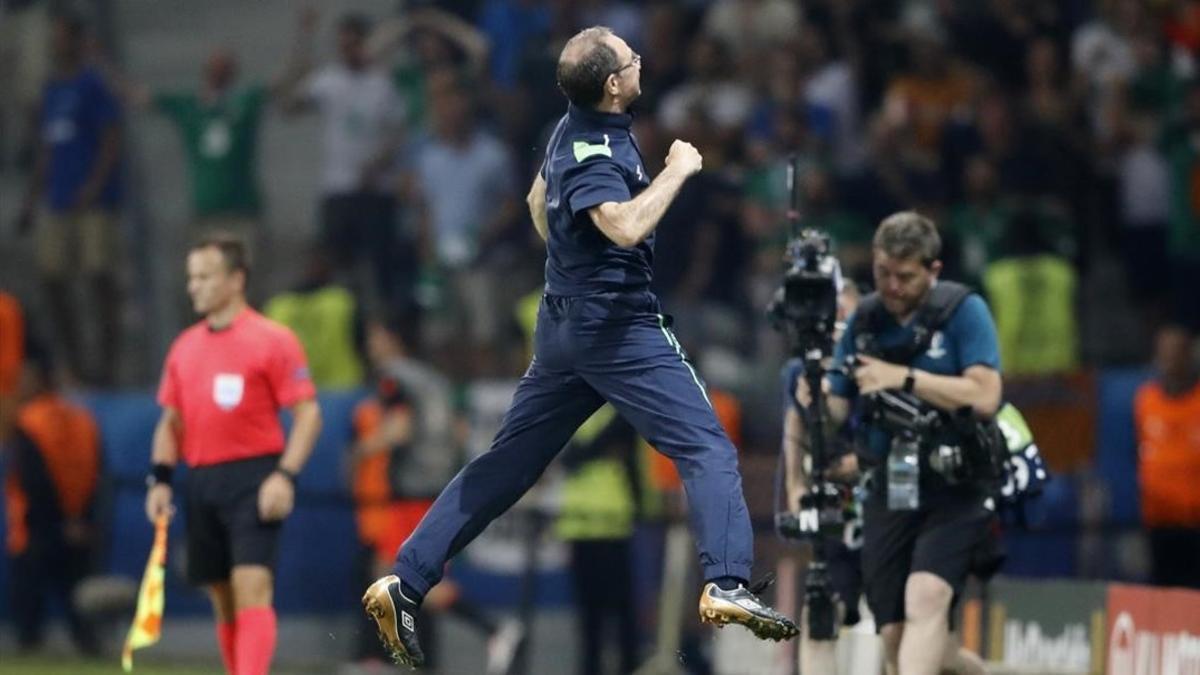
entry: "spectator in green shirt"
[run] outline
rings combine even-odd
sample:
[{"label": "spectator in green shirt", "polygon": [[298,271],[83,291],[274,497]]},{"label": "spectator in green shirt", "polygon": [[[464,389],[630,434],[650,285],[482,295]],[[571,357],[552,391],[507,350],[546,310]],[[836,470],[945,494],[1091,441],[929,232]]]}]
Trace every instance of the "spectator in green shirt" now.
[{"label": "spectator in green shirt", "polygon": [[256,220],[260,214],[261,204],[256,167],[258,128],[267,95],[267,88],[256,83],[237,88],[237,59],[232,52],[219,47],[210,54],[204,66],[201,89],[194,92],[155,92],[152,98],[153,108],[167,117],[177,129],[184,144],[189,167],[193,213],[198,221],[237,219]]},{"label": "spectator in green shirt", "polygon": [[[291,60],[295,64],[269,85],[258,82],[239,85],[237,55],[230,49],[218,47],[212,50],[202,66],[200,87],[195,90],[173,90],[153,91],[148,87],[116,78],[127,101],[140,108],[148,108],[164,115],[177,130],[183,143],[189,169],[193,222],[198,230],[225,230],[256,238],[262,208],[257,171],[258,131],[267,104],[279,98],[282,89],[300,77],[299,71],[305,59],[300,55]],[[298,52],[315,29],[315,14],[303,10],[299,17]]]}]

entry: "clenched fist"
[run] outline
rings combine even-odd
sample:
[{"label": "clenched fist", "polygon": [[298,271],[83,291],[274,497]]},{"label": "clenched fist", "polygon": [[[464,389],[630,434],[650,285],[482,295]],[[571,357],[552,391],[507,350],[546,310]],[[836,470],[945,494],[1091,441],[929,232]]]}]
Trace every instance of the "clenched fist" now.
[{"label": "clenched fist", "polygon": [[665,161],[665,166],[680,171],[686,176],[691,176],[700,171],[702,167],[702,157],[697,149],[690,143],[677,139],[672,143]]}]

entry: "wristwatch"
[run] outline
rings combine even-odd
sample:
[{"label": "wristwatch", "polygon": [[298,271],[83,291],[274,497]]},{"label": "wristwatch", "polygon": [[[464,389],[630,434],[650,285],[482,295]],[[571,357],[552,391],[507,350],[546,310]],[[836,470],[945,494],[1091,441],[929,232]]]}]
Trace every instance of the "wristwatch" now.
[{"label": "wristwatch", "polygon": [[297,479],[297,474],[287,469],[282,466],[278,466],[275,468],[275,472],[285,477],[290,482],[294,485]]},{"label": "wristwatch", "polygon": [[907,393],[912,393],[915,386],[915,370],[911,367],[909,367],[902,387],[903,391]]}]

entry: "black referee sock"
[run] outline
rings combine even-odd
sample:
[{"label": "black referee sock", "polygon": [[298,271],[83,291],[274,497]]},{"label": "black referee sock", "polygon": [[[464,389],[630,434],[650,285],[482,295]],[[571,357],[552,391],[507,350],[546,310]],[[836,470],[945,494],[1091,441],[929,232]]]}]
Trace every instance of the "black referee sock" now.
[{"label": "black referee sock", "polygon": [[735,590],[739,585],[743,586],[747,585],[747,581],[738,577],[728,576],[724,576],[709,580],[713,583],[717,585],[717,587],[724,591],[728,591]]}]

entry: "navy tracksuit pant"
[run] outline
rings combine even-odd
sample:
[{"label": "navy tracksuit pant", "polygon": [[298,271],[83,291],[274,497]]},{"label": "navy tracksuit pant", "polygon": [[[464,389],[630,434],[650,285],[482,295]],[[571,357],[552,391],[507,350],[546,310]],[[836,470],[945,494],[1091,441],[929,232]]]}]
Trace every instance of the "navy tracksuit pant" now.
[{"label": "navy tracksuit pant", "polygon": [[394,571],[406,583],[423,595],[442,578],[444,564],[530,489],[580,425],[606,400],[653,446],[672,459],[684,483],[693,529],[705,580],[729,575],[748,580],[753,560],[752,532],[737,465],[736,451],[719,424],[703,386],[663,317],[654,294],[646,292],[543,297],[537,320],[534,360],[521,380],[509,410],[488,452],[467,464],[447,486],[398,553]]}]

